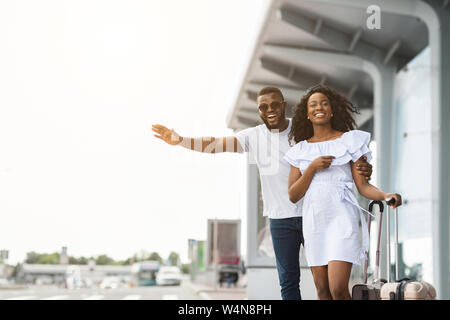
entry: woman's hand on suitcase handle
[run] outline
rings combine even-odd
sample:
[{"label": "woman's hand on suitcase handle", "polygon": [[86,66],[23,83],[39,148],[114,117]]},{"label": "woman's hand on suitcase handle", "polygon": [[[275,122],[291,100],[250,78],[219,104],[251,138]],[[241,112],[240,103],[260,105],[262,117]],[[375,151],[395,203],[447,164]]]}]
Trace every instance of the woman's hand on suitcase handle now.
[{"label": "woman's hand on suitcase handle", "polygon": [[394,209],[398,207],[402,204],[402,199],[400,194],[395,193],[391,193],[386,195],[385,200],[387,203],[389,205]]},{"label": "woman's hand on suitcase handle", "polygon": [[332,156],[322,156],[317,158],[309,165],[316,171],[317,171],[329,168],[332,162],[332,160],[336,157]]}]

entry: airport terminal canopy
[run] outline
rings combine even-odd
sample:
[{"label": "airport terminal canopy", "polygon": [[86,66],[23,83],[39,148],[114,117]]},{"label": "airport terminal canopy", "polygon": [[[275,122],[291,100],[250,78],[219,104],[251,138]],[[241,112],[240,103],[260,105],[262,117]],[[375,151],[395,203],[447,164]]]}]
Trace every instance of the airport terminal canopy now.
[{"label": "airport terminal canopy", "polygon": [[292,116],[292,108],[299,100],[307,88],[320,83],[334,87],[351,99],[360,108],[361,114],[356,120],[359,128],[373,117],[374,91],[374,83],[369,66],[362,64],[367,63],[379,66],[392,66],[397,71],[401,69],[428,45],[428,32],[426,23],[417,17],[406,14],[387,12],[383,11],[383,1],[379,1],[380,6],[371,5],[372,1],[321,0],[274,0],[270,4],[251,59],[236,102],[227,119],[227,123],[230,128],[238,130],[262,123],[257,112],[255,101],[257,92],[264,86],[280,87],[289,105],[288,116]]},{"label": "airport terminal canopy", "polygon": [[[431,223],[433,281],[440,298],[450,299],[450,236],[448,232],[450,221],[448,210],[450,206],[450,172],[447,165],[450,160],[450,150],[448,143],[450,136],[450,53],[450,0],[272,0],[269,4],[235,102],[226,119],[228,127],[236,131],[262,124],[256,104],[256,93],[265,86],[274,86],[281,89],[288,104],[287,116],[292,117],[292,109],[307,89],[320,83],[333,87],[349,98],[359,109],[360,113],[355,118],[358,129],[371,132],[376,144],[376,174],[377,186],[383,190],[390,190],[405,179],[405,168],[398,165],[399,146],[404,147],[406,139],[405,132],[401,132],[398,126],[400,119],[398,103],[414,105],[414,101],[396,100],[400,92],[395,84],[402,84],[401,75],[411,71],[407,67],[427,51],[427,77],[423,82],[423,87],[428,90],[427,101],[424,107],[429,137],[424,147],[429,147],[429,162],[426,168],[409,164],[407,170],[426,170],[427,184],[431,196],[428,200]],[[249,165],[248,184],[249,203],[247,212],[248,220],[248,242],[252,243],[253,222],[258,211],[257,174]],[[408,156],[421,157],[423,150],[416,146],[408,149]],[[413,88],[406,86],[406,96],[418,98]],[[381,265],[386,258],[382,252]],[[422,85],[419,79],[415,89]],[[247,250],[251,257],[253,250]],[[403,148],[403,156],[407,153]]]}]

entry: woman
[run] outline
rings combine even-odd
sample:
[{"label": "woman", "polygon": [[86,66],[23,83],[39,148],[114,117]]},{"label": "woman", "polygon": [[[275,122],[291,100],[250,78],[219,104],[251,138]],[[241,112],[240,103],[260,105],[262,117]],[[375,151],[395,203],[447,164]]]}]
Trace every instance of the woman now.
[{"label": "woman", "polygon": [[[352,265],[361,263],[366,257],[368,249],[368,234],[365,219],[354,195],[352,189],[354,181],[360,194],[371,200],[386,200],[394,197],[393,209],[401,204],[401,195],[383,192],[370,184],[366,179],[358,174],[355,163],[360,157],[364,156],[371,161],[371,153],[368,147],[371,135],[365,131],[354,130],[355,122],[352,116],[357,110],[350,101],[333,89],[320,85],[310,89],[296,107],[289,138],[297,143],[286,153],[285,158],[291,165],[288,183],[290,201],[295,203],[303,197],[303,227],[305,252],[308,263],[311,268],[319,299],[351,299],[348,287]],[[361,219],[363,235],[363,246],[360,242],[358,219]]]}]

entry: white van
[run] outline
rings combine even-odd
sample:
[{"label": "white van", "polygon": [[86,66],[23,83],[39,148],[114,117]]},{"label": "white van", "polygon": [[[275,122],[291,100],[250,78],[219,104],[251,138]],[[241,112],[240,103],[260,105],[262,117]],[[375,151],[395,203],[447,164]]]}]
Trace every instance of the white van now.
[{"label": "white van", "polygon": [[156,284],[159,285],[180,285],[182,277],[181,272],[179,268],[175,266],[162,266],[158,272],[156,276]]}]

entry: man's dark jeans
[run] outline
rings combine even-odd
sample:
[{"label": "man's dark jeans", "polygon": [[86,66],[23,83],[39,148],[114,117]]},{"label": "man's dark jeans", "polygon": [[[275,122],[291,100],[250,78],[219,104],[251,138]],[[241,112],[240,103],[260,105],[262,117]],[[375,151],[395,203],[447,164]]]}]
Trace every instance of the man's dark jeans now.
[{"label": "man's dark jeans", "polygon": [[277,219],[270,219],[270,229],[276,258],[276,262],[281,290],[281,296],[283,300],[301,300],[300,287],[299,289],[300,275],[299,255],[300,247],[304,242],[302,230],[302,217],[291,217],[293,218]]}]

